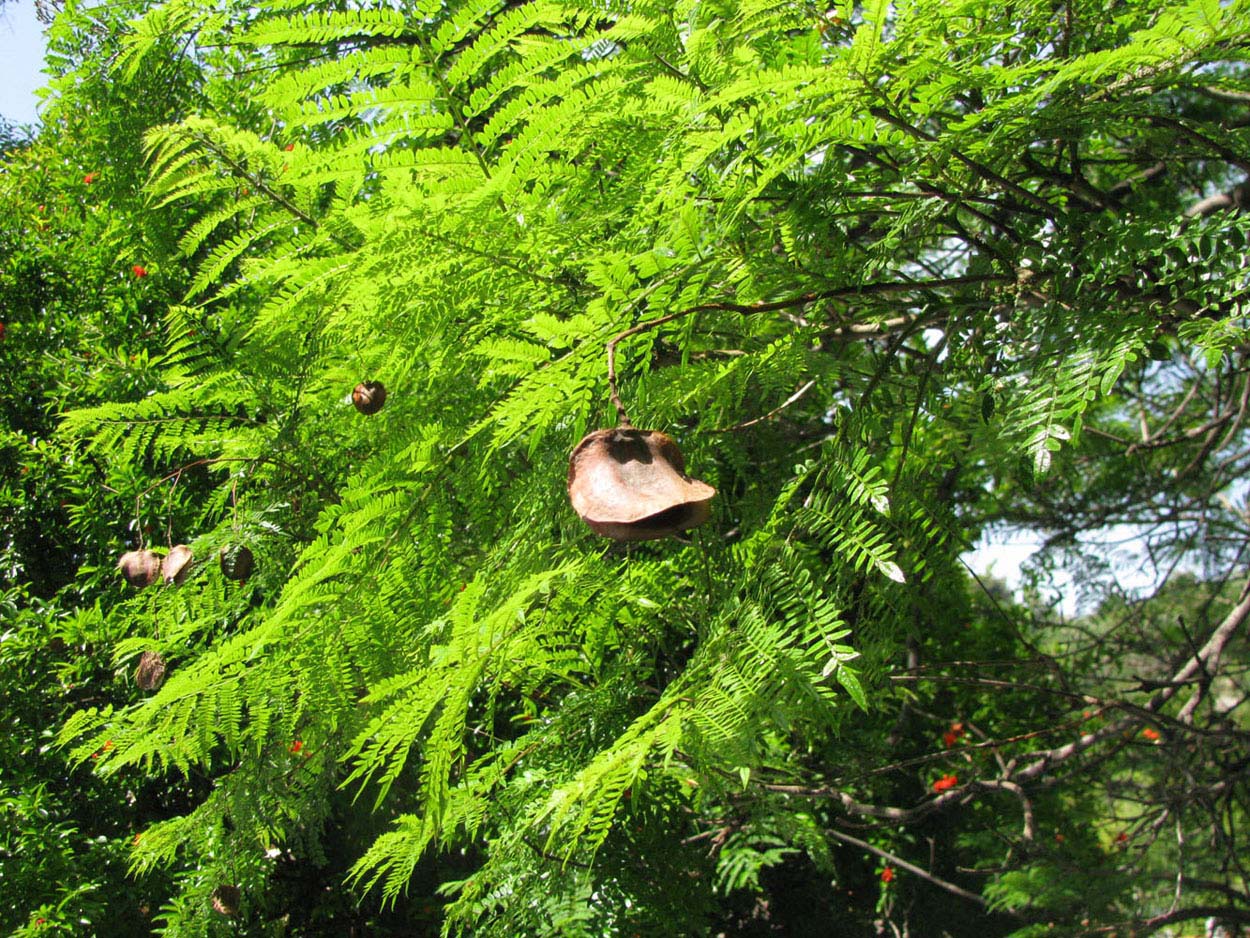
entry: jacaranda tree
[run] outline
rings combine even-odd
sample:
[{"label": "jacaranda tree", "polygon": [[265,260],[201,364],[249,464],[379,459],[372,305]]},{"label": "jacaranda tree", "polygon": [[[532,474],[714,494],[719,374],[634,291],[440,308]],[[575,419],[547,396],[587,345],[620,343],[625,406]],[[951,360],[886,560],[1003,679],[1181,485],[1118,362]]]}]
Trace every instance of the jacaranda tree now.
[{"label": "jacaranda tree", "polygon": [[[107,640],[112,672],[56,731],[60,750],[106,779],[179,785],[179,807],[147,815],[129,847],[133,874],[170,876],[161,933],[578,935],[793,934],[1142,934],[1207,918],[1250,923],[1242,829],[1246,820],[1247,461],[1246,175],[1250,170],[1250,19],[1245,2],[1047,2],[694,3],[429,0],[381,5],[167,0],[128,23],[103,67],[120,86],[186,67],[195,91],[143,139],[147,210],[177,229],[154,262],[177,277],[149,381],[59,412],[58,446],[96,474],[67,511],[113,520],[90,549],[128,562],[129,588],[103,564],[80,575],[107,581],[93,625]],[[971,578],[959,557],[996,523],[1039,530],[1084,591],[1081,614]],[[1154,592],[1125,595],[1096,536],[1129,528],[1152,564]],[[645,502],[660,479],[677,500]]]}]

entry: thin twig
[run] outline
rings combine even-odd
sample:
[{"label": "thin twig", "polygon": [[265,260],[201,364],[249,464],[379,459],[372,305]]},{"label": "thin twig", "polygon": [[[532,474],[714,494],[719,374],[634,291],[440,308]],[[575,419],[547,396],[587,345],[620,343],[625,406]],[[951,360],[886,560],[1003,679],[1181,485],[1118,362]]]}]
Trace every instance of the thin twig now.
[{"label": "thin twig", "polygon": [[787,407],[796,402],[812,388],[816,383],[815,379],[808,381],[781,404],[765,414],[727,428],[719,428],[708,431],[714,433],[726,433],[740,431],[765,421],[775,416]]},{"label": "thin twig", "polygon": [[613,336],[606,344],[609,398],[617,412],[620,427],[632,427],[618,392],[616,366],[616,347],[623,340],[692,314],[707,311],[737,312],[746,315],[783,310],[803,306],[822,300],[859,296],[922,292],[936,289],[985,283],[1008,282],[1013,278],[998,274],[985,274],[932,279],[928,281],[891,281],[848,286],[826,291],[806,293],[777,301],[743,304],[728,301],[700,304],[642,322]]},{"label": "thin twig", "polygon": [[835,839],[864,850],[881,858],[893,865],[912,873],[924,880],[952,894],[972,902],[983,908],[987,906],[986,900],[981,896],[938,877],[898,856],[853,836],[834,829],[829,829],[825,832]]}]

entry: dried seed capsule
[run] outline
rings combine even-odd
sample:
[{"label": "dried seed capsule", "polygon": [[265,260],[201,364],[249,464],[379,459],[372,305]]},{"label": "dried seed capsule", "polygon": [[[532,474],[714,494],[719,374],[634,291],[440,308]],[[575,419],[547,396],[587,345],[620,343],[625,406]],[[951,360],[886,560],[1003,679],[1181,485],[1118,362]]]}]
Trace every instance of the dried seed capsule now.
[{"label": "dried seed capsule", "polygon": [[130,585],[139,588],[144,588],[153,584],[160,575],[162,560],[159,554],[149,550],[140,550],[124,553],[119,560],[118,569]]},{"label": "dried seed capsule", "polygon": [[570,458],[567,490],[574,509],[595,533],[622,541],[658,539],[700,525],[708,519],[715,488],[685,474],[684,458],[672,438],[657,431],[642,431],[629,426],[591,432],[578,444]]},{"label": "dried seed capsule", "polygon": [[193,559],[192,551],[185,545],[176,545],[169,552],[163,562],[163,578],[166,584],[172,584],[178,586],[182,585],[190,571],[191,563]]},{"label": "dried seed capsule", "polygon": [[221,884],[213,892],[211,898],[212,908],[221,915],[232,918],[237,916],[241,900],[241,890],[238,886],[230,884]]},{"label": "dried seed capsule", "polygon": [[386,390],[380,382],[372,381],[368,381],[357,384],[352,393],[352,400],[355,407],[361,414],[368,415],[374,414],[381,410],[386,400]]},{"label": "dried seed capsule", "polygon": [[141,654],[135,674],[135,680],[138,687],[146,692],[158,689],[163,682],[166,671],[166,666],[163,658],[158,652],[146,651]]},{"label": "dried seed capsule", "polygon": [[220,567],[224,576],[228,579],[243,583],[250,577],[254,566],[254,557],[250,549],[242,545],[232,545],[222,549],[219,556]]}]

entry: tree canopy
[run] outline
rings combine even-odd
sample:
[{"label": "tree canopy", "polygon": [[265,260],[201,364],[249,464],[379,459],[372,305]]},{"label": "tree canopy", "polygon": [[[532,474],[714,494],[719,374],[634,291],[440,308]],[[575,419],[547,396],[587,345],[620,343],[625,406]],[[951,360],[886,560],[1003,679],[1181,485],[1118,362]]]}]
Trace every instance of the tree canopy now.
[{"label": "tree canopy", "polygon": [[[1245,836],[1250,750],[1246,634],[1250,377],[1245,197],[1250,164],[1250,10],[1244,2],[837,2],[444,0],[382,5],[174,0],[82,6],[71,0],[53,18],[42,129],[3,151],[0,467],[3,772],[0,919],[16,933],[215,935],[1017,935],[1198,934],[1203,920],[1250,925]],[[611,430],[635,481],[673,465],[698,507],[585,524],[568,498],[588,433]],[[971,572],[961,558],[988,532],[1026,529],[1045,541],[1023,594]],[[141,550],[165,575],[119,574],[118,558]]]}]

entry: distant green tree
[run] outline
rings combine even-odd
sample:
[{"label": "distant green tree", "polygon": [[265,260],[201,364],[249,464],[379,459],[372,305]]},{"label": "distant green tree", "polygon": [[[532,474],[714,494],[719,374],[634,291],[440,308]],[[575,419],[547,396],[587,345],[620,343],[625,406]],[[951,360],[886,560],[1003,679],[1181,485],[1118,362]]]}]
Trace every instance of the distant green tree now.
[{"label": "distant green tree", "polygon": [[172,296],[179,292],[177,268],[166,268],[181,212],[151,210],[143,193],[142,136],[150,127],[182,116],[196,74],[185,69],[120,81],[106,70],[130,11],[115,5],[86,14],[66,12],[51,38],[50,77],[63,91],[46,104],[33,138],[5,123],[0,134],[0,494],[0,706],[5,730],[0,748],[0,929],[4,934],[145,935],[171,888],[165,872],[129,876],[129,849],[138,830],[194,802],[196,786],[191,780],[106,778],[91,773],[97,759],[80,764],[54,743],[58,727],[80,707],[136,696],[130,673],[113,662],[112,646],[127,630],[126,620],[103,615],[123,594],[114,571],[116,542],[137,534],[129,529],[135,499],[122,491],[161,468],[160,462],[113,463],[88,457],[55,433],[63,412],[74,408],[140,398],[160,384],[154,358],[162,347],[161,322]]}]

